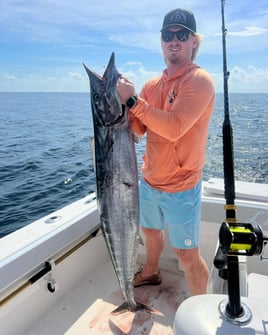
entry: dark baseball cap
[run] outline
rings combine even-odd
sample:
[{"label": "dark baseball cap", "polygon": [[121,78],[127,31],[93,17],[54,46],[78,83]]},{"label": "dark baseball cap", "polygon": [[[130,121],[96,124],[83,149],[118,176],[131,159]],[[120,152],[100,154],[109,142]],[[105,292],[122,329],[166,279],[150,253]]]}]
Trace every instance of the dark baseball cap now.
[{"label": "dark baseball cap", "polygon": [[178,8],[167,13],[164,18],[162,27],[161,31],[166,29],[169,27],[176,25],[183,27],[194,33],[196,33],[196,22],[193,13],[190,11]]}]

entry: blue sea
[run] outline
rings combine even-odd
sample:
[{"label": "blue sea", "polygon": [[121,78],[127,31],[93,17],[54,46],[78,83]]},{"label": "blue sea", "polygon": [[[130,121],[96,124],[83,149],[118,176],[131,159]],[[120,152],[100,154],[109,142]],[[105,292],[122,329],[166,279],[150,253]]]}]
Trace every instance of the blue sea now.
[{"label": "blue sea", "polygon": [[[94,190],[95,186],[92,158],[90,150],[90,139],[93,135],[93,131],[89,97],[89,93],[5,93],[1,92],[0,98],[0,238],[68,204],[85,196]],[[229,94],[230,116],[233,129],[233,137],[235,168],[235,175],[237,180],[251,181],[262,183],[268,183],[268,94]],[[224,114],[223,99],[223,94],[217,94],[213,117],[210,124],[207,151],[207,160],[202,177],[205,181],[210,177],[218,177],[223,178],[222,147],[222,126]],[[143,139],[136,147],[139,167],[141,165],[145,142]]]}]

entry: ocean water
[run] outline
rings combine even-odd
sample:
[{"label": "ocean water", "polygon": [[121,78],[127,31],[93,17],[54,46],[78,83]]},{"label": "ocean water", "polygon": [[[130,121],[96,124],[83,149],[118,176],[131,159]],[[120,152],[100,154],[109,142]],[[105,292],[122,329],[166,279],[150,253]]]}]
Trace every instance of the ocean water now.
[{"label": "ocean water", "polygon": [[[5,93],[1,92],[0,98],[0,238],[86,195],[95,189],[95,179],[90,148],[90,139],[93,135],[89,93]],[[252,181],[262,183],[268,183],[268,148],[267,144],[268,134],[268,94],[229,94],[230,114],[233,130],[234,157],[235,163],[235,175],[237,180]],[[213,117],[210,124],[207,151],[207,158],[202,178],[206,180],[210,177],[218,177],[223,178],[222,147],[222,126],[224,114],[223,95],[217,94]],[[145,140],[136,145],[139,168],[142,162]]]}]

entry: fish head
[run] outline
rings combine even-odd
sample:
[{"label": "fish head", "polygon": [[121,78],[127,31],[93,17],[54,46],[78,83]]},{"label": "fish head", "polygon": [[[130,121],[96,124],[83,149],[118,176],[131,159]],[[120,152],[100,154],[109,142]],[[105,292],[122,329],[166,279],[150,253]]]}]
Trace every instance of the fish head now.
[{"label": "fish head", "polygon": [[90,85],[91,100],[91,104],[94,121],[103,126],[111,126],[115,124],[120,122],[124,115],[124,109],[122,105],[118,94],[116,88],[117,82],[121,75],[118,71],[115,65],[115,56],[113,52],[110,59],[103,76],[101,76],[87,68],[85,64],[84,65],[85,68],[89,77]]}]

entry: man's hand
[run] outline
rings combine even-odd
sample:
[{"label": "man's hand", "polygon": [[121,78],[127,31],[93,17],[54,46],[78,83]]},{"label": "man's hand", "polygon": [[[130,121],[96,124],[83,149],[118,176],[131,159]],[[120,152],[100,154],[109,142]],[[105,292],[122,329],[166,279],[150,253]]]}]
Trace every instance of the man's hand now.
[{"label": "man's hand", "polygon": [[136,96],[136,92],[134,84],[126,78],[122,76],[122,77],[119,78],[117,84],[117,92],[120,98],[122,104],[125,105],[127,100],[132,96]]}]

